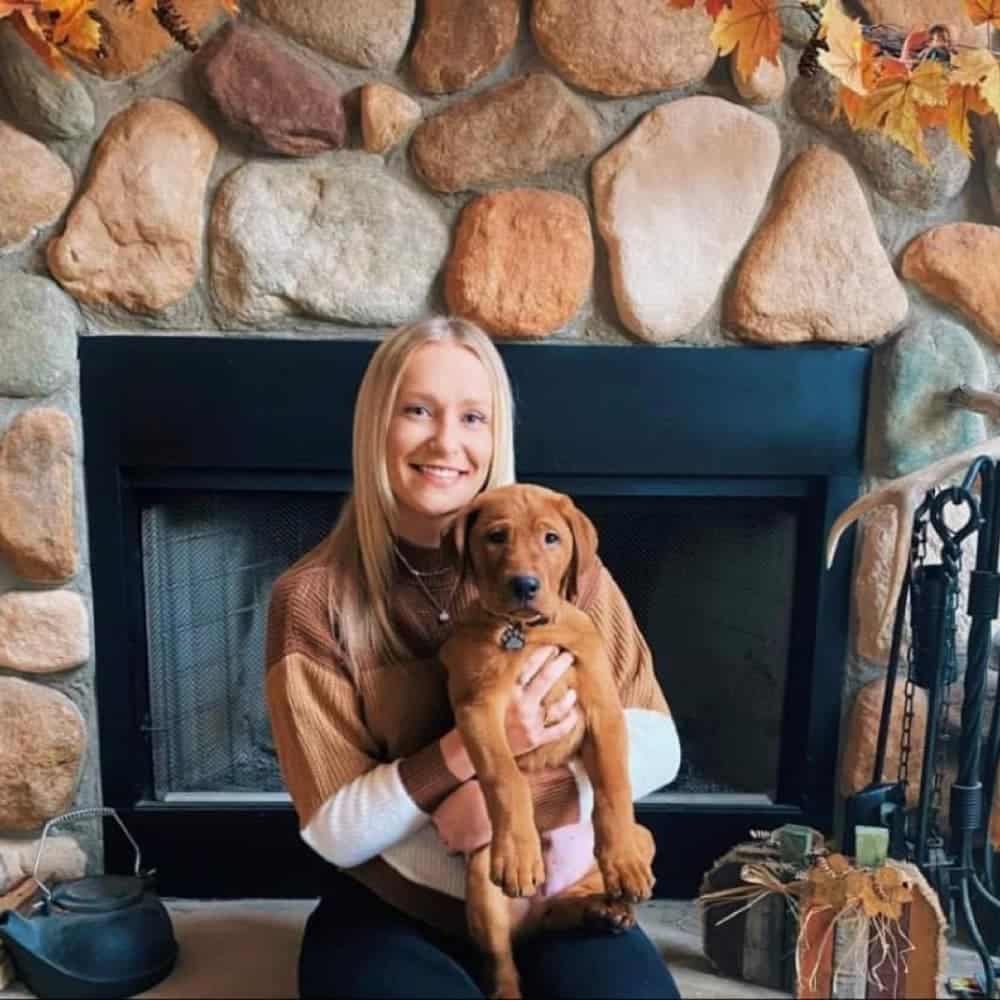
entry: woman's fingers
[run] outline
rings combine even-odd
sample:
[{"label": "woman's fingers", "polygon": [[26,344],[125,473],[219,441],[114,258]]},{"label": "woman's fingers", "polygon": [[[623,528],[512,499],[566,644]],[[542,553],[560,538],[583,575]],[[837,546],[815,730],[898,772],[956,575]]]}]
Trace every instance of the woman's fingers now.
[{"label": "woman's fingers", "polygon": [[547,725],[544,729],[542,735],[541,742],[546,743],[555,741],[569,734],[576,725],[580,715],[579,709],[573,706],[562,719],[551,725]]},{"label": "woman's fingers", "polygon": [[555,724],[563,720],[571,711],[577,700],[576,689],[568,689],[560,698],[548,706],[545,715],[545,722],[547,726]]},{"label": "woman's fingers", "polygon": [[523,687],[527,686],[544,666],[551,659],[559,652],[558,647],[550,645],[544,645],[538,647],[530,652],[526,659],[520,675],[517,682]]},{"label": "woman's fingers", "polygon": [[525,691],[540,701],[573,662],[572,654],[563,651],[546,662],[525,685]]}]

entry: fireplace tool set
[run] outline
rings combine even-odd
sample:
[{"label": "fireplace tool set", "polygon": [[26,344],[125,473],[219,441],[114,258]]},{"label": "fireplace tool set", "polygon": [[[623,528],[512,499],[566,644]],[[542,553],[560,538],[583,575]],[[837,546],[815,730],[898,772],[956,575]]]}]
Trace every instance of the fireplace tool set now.
[{"label": "fireplace tool set", "polygon": [[[978,919],[989,914],[988,927],[1000,927],[1000,900],[996,895],[993,849],[987,828],[1000,756],[1000,697],[995,702],[985,744],[982,732],[992,628],[1000,602],[1000,574],[997,569],[1000,540],[1000,463],[981,456],[970,465],[961,485],[928,490],[913,516],[909,560],[896,606],[872,783],[846,801],[844,852],[854,854],[854,831],[857,824],[889,827],[889,856],[915,863],[934,887],[953,927],[958,916],[984,964],[986,996],[996,996],[996,976]],[[970,571],[967,608],[971,619],[961,712],[957,778],[950,791],[948,836],[943,831],[943,768],[949,737],[946,727],[951,687],[957,678],[956,621],[963,565],[963,542],[976,535],[975,567]],[[905,657],[905,703],[901,731],[898,781],[884,782],[883,775],[908,606],[910,639]],[[916,808],[906,808],[906,785],[916,777],[909,772],[915,720],[914,697],[917,687],[925,690],[928,709]],[[930,531],[940,539],[941,562],[928,562],[927,544]],[[950,528],[944,515],[947,507],[964,508],[949,519],[952,523],[965,519],[959,528]],[[908,528],[900,518],[899,531]]]}]

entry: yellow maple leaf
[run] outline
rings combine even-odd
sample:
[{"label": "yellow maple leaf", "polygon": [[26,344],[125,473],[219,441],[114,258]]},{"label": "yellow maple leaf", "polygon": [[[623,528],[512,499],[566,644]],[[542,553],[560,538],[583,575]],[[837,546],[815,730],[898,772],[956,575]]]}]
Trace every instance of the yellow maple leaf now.
[{"label": "yellow maple leaf", "polygon": [[856,130],[861,127],[860,122],[866,106],[866,96],[858,93],[841,84],[838,89],[837,98],[834,105],[831,121],[836,121],[840,114],[843,113],[850,127]]},{"label": "yellow maple leaf", "polygon": [[965,11],[975,26],[988,23],[993,27],[1000,28],[1000,0],[964,0]]},{"label": "yellow maple leaf", "polygon": [[777,65],[782,33],[782,26],[776,7],[775,0],[732,0],[731,5],[722,8],[714,24],[711,39],[721,54],[726,55],[736,50],[737,71],[746,79],[750,79],[761,60],[765,58]]},{"label": "yellow maple leaf", "polygon": [[977,87],[979,93],[996,115],[1000,115],[1000,61],[987,49],[968,49],[960,52],[954,57],[951,82]]},{"label": "yellow maple leaf", "polygon": [[860,22],[845,15],[836,0],[831,0],[824,9],[821,23],[823,27],[827,49],[819,52],[818,59],[821,66],[848,88],[858,94],[868,93],[865,78],[865,59],[871,60],[875,48],[864,41]]},{"label": "yellow maple leaf", "polygon": [[910,73],[902,64],[892,62],[887,66],[877,86],[868,97],[859,118],[858,127],[876,129],[909,150],[917,161],[924,165],[930,165],[923,142],[923,128],[920,116],[927,109],[946,105],[948,100],[948,80],[942,64],[934,61],[924,61]]},{"label": "yellow maple leaf", "polygon": [[989,114],[990,108],[976,87],[962,84],[950,86],[946,121],[949,137],[970,159],[974,158],[972,151],[972,132],[968,117],[970,113]]},{"label": "yellow maple leaf", "polygon": [[56,46],[81,54],[97,51],[101,45],[101,27],[99,22],[89,15],[95,4],[95,0],[41,0],[41,9],[56,17],[51,29],[51,40]]}]

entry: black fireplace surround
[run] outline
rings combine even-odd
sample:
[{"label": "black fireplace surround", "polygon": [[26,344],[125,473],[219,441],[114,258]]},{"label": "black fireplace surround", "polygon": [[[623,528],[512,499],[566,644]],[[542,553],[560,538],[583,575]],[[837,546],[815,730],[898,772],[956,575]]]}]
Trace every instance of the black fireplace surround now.
[{"label": "black fireplace surround", "polygon": [[[691,896],[712,861],[752,829],[802,821],[830,831],[848,617],[852,539],[842,543],[831,571],[823,565],[823,541],[833,520],[859,492],[870,353],[857,348],[671,348],[547,345],[502,345],[515,390],[518,477],[575,495],[690,498],[781,498],[795,505],[796,546],[776,791],[770,803],[719,800],[639,803],[638,816],[657,836],[657,895]],[[117,809],[157,871],[162,893],[196,897],[311,897],[317,894],[325,864],[299,840],[295,815],[287,803],[162,802],[154,799],[139,499],[143,491],[341,493],[349,488],[352,414],[356,390],[375,341],[104,335],[80,340],[85,469],[95,624],[96,686],[104,803]],[[132,860],[128,847],[110,823],[105,830],[108,871],[127,871]]]}]

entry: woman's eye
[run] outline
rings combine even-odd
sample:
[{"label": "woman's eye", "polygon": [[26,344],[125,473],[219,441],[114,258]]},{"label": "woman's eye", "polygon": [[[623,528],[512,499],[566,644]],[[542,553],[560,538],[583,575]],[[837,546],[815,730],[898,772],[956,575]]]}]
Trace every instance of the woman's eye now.
[{"label": "woman's eye", "polygon": [[485,414],[478,412],[470,412],[465,415],[465,421],[471,424],[480,423],[486,424],[487,420]]},{"label": "woman's eye", "polygon": [[493,544],[503,544],[506,540],[507,534],[504,529],[494,529],[487,533],[487,541]]},{"label": "woman's eye", "polygon": [[552,531],[547,531],[544,536],[544,540],[547,545],[553,545],[559,542],[559,535]]},{"label": "woman's eye", "polygon": [[410,404],[404,407],[404,412],[407,414],[419,416],[425,415],[429,413],[427,407],[420,404]]}]

